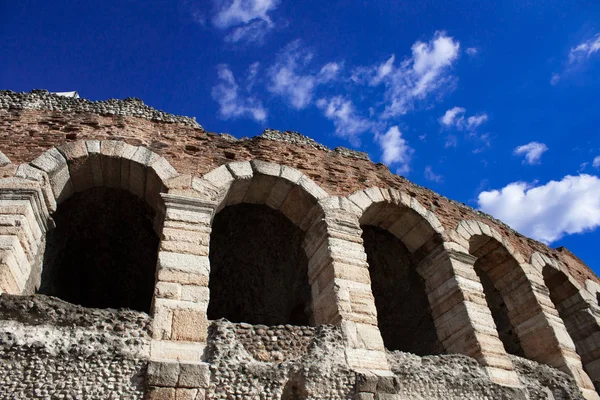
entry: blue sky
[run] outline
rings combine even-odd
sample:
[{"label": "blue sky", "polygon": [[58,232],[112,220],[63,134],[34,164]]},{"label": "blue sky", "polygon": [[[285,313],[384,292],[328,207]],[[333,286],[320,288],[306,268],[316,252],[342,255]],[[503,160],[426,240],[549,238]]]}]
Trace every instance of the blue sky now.
[{"label": "blue sky", "polygon": [[238,137],[258,135],[264,128],[299,131],[331,147],[344,146],[368,152],[372,160],[388,164],[391,170],[449,197],[495,215],[523,233],[555,246],[565,245],[598,272],[600,267],[597,245],[600,240],[600,54],[600,1],[433,1],[193,0],[157,1],[107,0],[100,2],[56,0],[51,2],[22,0],[18,2],[0,1],[0,88],[22,91],[43,87],[51,91],[78,91],[82,97],[96,100],[134,96],[161,110],[195,117],[209,131],[230,133]]}]

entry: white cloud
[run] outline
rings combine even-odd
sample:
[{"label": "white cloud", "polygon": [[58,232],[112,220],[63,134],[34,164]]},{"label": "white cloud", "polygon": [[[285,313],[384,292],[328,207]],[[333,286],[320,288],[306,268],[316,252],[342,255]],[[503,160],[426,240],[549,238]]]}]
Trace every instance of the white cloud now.
[{"label": "white cloud", "polygon": [[472,57],[478,54],[478,49],[474,47],[470,47],[465,50],[466,54]]},{"label": "white cloud", "polygon": [[256,82],[258,73],[260,67],[260,63],[259,62],[255,62],[250,65],[248,69],[248,73],[246,79],[246,89],[249,93],[250,92],[254,86]]},{"label": "white cloud", "polygon": [[465,118],[466,109],[461,107],[453,107],[445,112],[445,114],[441,117],[439,119],[440,124],[447,128],[453,127],[459,130],[468,129],[466,130],[473,131],[475,130],[489,119],[486,113],[478,114]]},{"label": "white cloud", "polygon": [[592,230],[600,226],[600,181],[598,177],[585,174],[575,176],[566,176],[560,181],[551,181],[543,185],[535,186],[522,182],[513,182],[501,189],[481,192],[478,197],[478,204],[480,209],[503,221],[521,233],[546,243],[551,243],[561,238],[566,234],[574,234]]},{"label": "white cloud", "polygon": [[[262,43],[266,34],[275,26],[269,15],[269,13],[275,10],[279,4],[279,0],[213,0],[215,8],[215,12],[211,19],[213,26],[224,31],[230,31],[225,37],[225,41],[234,43],[241,42],[251,42]],[[204,26],[205,17],[194,12],[193,18]]]},{"label": "white cloud", "polygon": [[593,160],[592,164],[594,168],[600,168],[600,156],[596,156]]},{"label": "white cloud", "polygon": [[600,51],[600,32],[593,37],[581,43],[575,47],[570,50],[569,57],[569,63],[573,64],[574,63],[582,62],[588,58],[594,53]]},{"label": "white cloud", "polygon": [[312,73],[304,72],[312,60],[313,54],[305,49],[301,48],[301,42],[297,40],[286,46],[278,56],[276,62],[269,70],[270,84],[267,89],[272,93],[276,94],[285,98],[293,108],[300,110],[308,106],[312,101],[315,89],[318,85],[326,83],[335,79],[341,68],[339,64],[331,62],[324,65],[318,73]]},{"label": "white cloud", "polygon": [[338,136],[346,138],[355,146],[360,146],[359,135],[373,128],[373,124],[369,120],[359,116],[356,111],[351,101],[346,99],[341,96],[336,96],[329,99],[322,98],[317,101],[317,107],[322,110],[325,117],[333,121]]},{"label": "white cloud", "polygon": [[277,8],[279,0],[217,0],[216,5],[218,10],[212,19],[213,25],[219,28],[224,29],[247,24],[256,20],[261,20],[270,25],[273,23],[267,14]]},{"label": "white cloud", "polygon": [[413,108],[416,102],[436,93],[441,94],[452,89],[454,77],[449,73],[459,55],[460,43],[442,32],[437,32],[432,39],[427,43],[419,41],[415,42],[412,47],[412,56],[395,65],[395,54],[390,57],[383,63],[369,67],[363,67],[355,69],[352,78],[355,83],[373,85],[385,84],[384,96],[386,103],[382,116],[388,118],[404,114]]},{"label": "white cloud", "polygon": [[440,183],[443,179],[442,175],[436,174],[433,171],[431,167],[432,166],[426,166],[424,171],[424,175],[426,179],[432,181]]},{"label": "white cloud", "polygon": [[224,41],[234,43],[241,42],[254,42],[260,44],[262,44],[266,35],[270,29],[270,25],[266,22],[261,20],[259,21],[255,21],[246,25],[235,28],[232,32],[225,36]]},{"label": "white cloud", "polygon": [[384,134],[376,136],[376,139],[382,150],[382,158],[383,162],[389,165],[399,164],[396,170],[396,174],[407,174],[410,170],[409,164],[414,150],[408,145],[407,141],[403,138],[398,126],[393,126]]},{"label": "white cloud", "polygon": [[544,152],[545,152],[549,149],[545,144],[533,141],[525,145],[519,146],[514,149],[514,155],[525,155],[525,162],[530,165],[537,164],[541,163],[541,158]]},{"label": "white cloud", "polygon": [[454,107],[451,109],[447,110],[443,116],[439,120],[441,124],[448,127],[458,125],[464,120],[463,116],[467,109],[460,107]]},{"label": "white cloud", "polygon": [[468,130],[473,130],[477,128],[488,120],[488,116],[484,113],[485,114],[481,114],[473,116],[467,118],[466,126]]},{"label": "white cloud", "polygon": [[568,60],[562,72],[553,74],[550,80],[551,85],[556,85],[564,76],[579,70],[584,63],[595,53],[600,52],[600,32],[592,37],[584,41],[571,49],[569,53]]},{"label": "white cloud", "polygon": [[267,111],[259,100],[251,96],[245,97],[240,93],[240,89],[235,79],[233,74],[228,65],[222,64],[217,67],[219,83],[213,87],[211,94],[213,99],[219,104],[219,113],[221,117],[225,119],[246,117],[261,122],[266,120],[267,116]]},{"label": "white cloud", "polygon": [[336,79],[342,67],[337,63],[331,62],[323,66],[317,76],[318,81],[323,83],[331,81]]}]

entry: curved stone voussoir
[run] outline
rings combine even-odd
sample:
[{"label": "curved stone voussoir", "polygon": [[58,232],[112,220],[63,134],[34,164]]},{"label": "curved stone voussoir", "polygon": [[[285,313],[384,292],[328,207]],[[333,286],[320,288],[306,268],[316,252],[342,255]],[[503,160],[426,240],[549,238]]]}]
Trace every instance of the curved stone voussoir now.
[{"label": "curved stone voussoir", "polygon": [[51,148],[30,163],[34,167],[39,169],[47,173],[53,193],[58,202],[60,202],[71,196],[74,192],[74,190],[70,175],[66,158],[55,148]]},{"label": "curved stone voussoir", "polygon": [[3,153],[0,150],[0,167],[10,164],[11,164],[11,162],[7,156]]}]

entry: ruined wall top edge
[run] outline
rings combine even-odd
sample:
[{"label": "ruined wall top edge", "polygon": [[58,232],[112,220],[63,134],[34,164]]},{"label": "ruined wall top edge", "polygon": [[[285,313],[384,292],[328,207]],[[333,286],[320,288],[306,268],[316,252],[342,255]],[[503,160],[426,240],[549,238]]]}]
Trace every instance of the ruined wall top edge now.
[{"label": "ruined wall top edge", "polygon": [[0,91],[0,109],[17,109],[44,110],[81,113],[85,112],[103,115],[128,116],[143,118],[155,121],[173,123],[179,123],[199,128],[203,128],[196,122],[195,118],[173,115],[153,108],[145,104],[142,100],[131,97],[122,100],[118,99],[110,99],[102,101],[93,101],[81,98],[67,97],[51,93],[46,90],[33,90],[30,92],[16,92],[5,90]]},{"label": "ruined wall top edge", "polygon": [[332,150],[310,138],[296,132],[267,129],[261,135],[248,139],[237,139],[230,135],[207,132],[192,118],[176,116],[153,109],[137,99],[93,101],[58,96],[45,91],[36,90],[28,93],[0,91],[0,150],[14,164],[30,162],[47,150],[73,140],[91,139],[104,140],[121,140],[133,145],[146,147],[167,159],[179,173],[200,176],[220,166],[231,162],[258,159],[285,165],[298,169],[332,195],[347,196],[357,191],[373,187],[392,188],[407,192],[438,218],[446,231],[455,230],[462,220],[478,220],[494,228],[527,260],[536,252],[541,252],[565,264],[575,279],[584,285],[587,278],[600,283],[598,278],[585,264],[566,249],[552,249],[544,244],[523,236],[492,216],[473,209],[465,204],[454,201],[392,173],[386,165],[373,163],[365,153],[343,148]]}]

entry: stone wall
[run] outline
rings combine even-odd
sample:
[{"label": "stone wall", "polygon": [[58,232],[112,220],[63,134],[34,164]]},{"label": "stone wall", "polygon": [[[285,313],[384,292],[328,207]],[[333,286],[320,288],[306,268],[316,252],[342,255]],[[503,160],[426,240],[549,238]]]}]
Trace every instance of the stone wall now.
[{"label": "stone wall", "polygon": [[399,399],[406,398],[424,400],[429,399],[458,400],[462,399],[495,400],[501,399],[510,400],[583,399],[573,379],[561,372],[549,367],[514,356],[511,357],[516,365],[518,376],[524,388],[513,388],[499,385],[491,382],[480,365],[471,358],[458,355],[429,356],[419,357],[409,353],[395,352],[389,352],[388,358],[395,377],[377,392],[395,393]]},{"label": "stone wall", "polygon": [[[441,400],[522,399],[582,399],[572,378],[553,368],[517,357],[512,357],[523,387],[512,388],[492,383],[484,370],[474,359],[465,356],[449,355],[420,357],[409,353],[388,352],[392,375],[378,376],[354,372],[346,363],[342,333],[339,327],[264,326],[218,320],[211,323],[205,356],[209,364],[208,387],[181,389],[185,399],[349,399],[437,399]],[[0,399],[142,399],[146,391],[155,392],[162,388],[151,386],[148,390],[146,372],[149,354],[150,318],[144,313],[122,310],[82,308],[47,296],[12,296],[4,294],[0,298]]]},{"label": "stone wall", "polygon": [[150,319],[147,314],[132,311],[87,309],[52,298],[39,295],[22,297],[3,294],[0,298],[0,399],[142,399],[146,385],[146,368],[150,350]]},{"label": "stone wall", "polygon": [[[103,103],[68,98],[37,92],[26,94],[3,91],[0,95],[0,141],[0,151],[14,164],[29,162],[49,148],[80,139],[121,140],[135,146],[142,145],[164,157],[181,173],[201,176],[219,166],[230,162],[257,159],[288,165],[301,171],[320,185],[331,195],[346,195],[369,187],[393,187],[415,196],[426,209],[435,213],[444,227],[450,230],[455,229],[461,220],[478,220],[498,230],[516,250],[527,259],[535,252],[541,252],[566,265],[574,278],[582,284],[588,279],[600,283],[598,277],[582,262],[565,249],[554,249],[521,235],[492,217],[426,189],[390,172],[385,165],[372,163],[364,154],[346,149],[331,150],[298,133],[268,130],[262,135],[247,139],[236,140],[230,135],[207,132],[198,125],[189,121],[165,116],[156,117],[140,112],[106,113],[92,105]],[[126,108],[126,104],[143,104],[138,101],[111,100],[110,104]],[[50,99],[58,106],[49,105],[39,98]],[[6,174],[13,167],[7,166],[0,173]],[[37,106],[27,106],[30,102]]]},{"label": "stone wall", "polygon": [[[209,340],[215,343],[232,341],[240,344],[253,360],[264,362],[280,362],[300,359],[308,353],[308,348],[316,336],[323,335],[322,331],[327,330],[326,326],[319,328],[307,326],[281,325],[274,326],[260,325],[253,325],[246,323],[232,323],[223,319],[212,323],[209,333]],[[219,358],[217,354],[220,350],[216,347],[210,357]]]},{"label": "stone wall", "polygon": [[28,93],[21,93],[10,91],[0,91],[0,109],[29,110],[49,110],[70,113],[89,113],[101,115],[126,116],[142,118],[158,122],[177,123],[187,125],[198,128],[201,128],[194,118],[173,115],[153,108],[144,104],[142,100],[135,98],[127,98],[123,100],[111,99],[104,101],[91,101],[86,99],[61,96],[50,93],[46,90],[34,90]]},{"label": "stone wall", "polygon": [[[86,112],[9,109],[0,109],[0,122],[10,133],[0,136],[0,148],[5,155],[0,178],[0,290],[25,295],[32,292],[42,270],[40,260],[52,234],[59,233],[60,214],[95,190],[122,188],[148,205],[147,232],[159,235],[156,274],[143,274],[156,282],[150,311],[153,316],[147,378],[150,399],[260,398],[398,398],[403,395],[402,378],[414,383],[414,395],[435,399],[464,380],[447,380],[448,370],[461,369],[458,359],[419,358],[424,365],[440,359],[440,372],[424,370],[424,377],[399,377],[394,358],[387,357],[379,325],[387,329],[386,318],[423,328],[405,330],[399,342],[411,341],[413,347],[394,347],[415,352],[461,354],[478,363],[476,371],[462,371],[483,376],[484,393],[468,385],[455,393],[458,398],[472,392],[484,397],[509,390],[526,393],[533,383],[552,396],[568,396],[570,383],[560,380],[540,385],[539,367],[508,357],[489,306],[505,307],[526,357],[566,372],[588,399],[600,399],[583,367],[598,382],[597,329],[577,330],[577,349],[557,311],[541,270],[547,267],[563,271],[579,296],[577,306],[586,316],[585,325],[599,327],[593,284],[584,289],[580,279],[595,275],[567,251],[553,251],[512,231],[495,220],[413,184],[356,154],[329,150],[294,132],[267,131],[259,138],[236,140],[229,135],[215,135],[190,125],[126,116],[107,116]],[[418,286],[422,296],[394,316],[387,305],[403,291],[409,300]],[[84,236],[106,225],[102,222],[76,223],[81,229],[71,236]],[[259,207],[282,220],[275,224],[253,219]],[[364,235],[365,224],[390,238],[384,242]],[[261,313],[269,313],[282,304],[286,318],[262,319]],[[231,306],[232,312],[211,314],[209,307]],[[476,266],[482,266],[491,282],[487,284],[477,276]],[[492,285],[501,293],[497,303],[490,298],[488,286]],[[223,315],[243,324],[208,321]],[[285,323],[314,324],[317,328],[287,327]],[[14,324],[8,316],[5,331],[14,336]],[[285,302],[297,288],[300,301]],[[310,319],[288,318],[300,310]],[[286,266],[281,278],[269,273]],[[216,275],[227,269],[227,277],[219,282]],[[125,283],[116,266],[114,279]],[[77,268],[84,270],[103,254]],[[41,155],[34,152],[59,143]],[[250,310],[238,311],[242,304],[251,304]],[[92,240],[101,244],[110,234]],[[40,330],[27,324],[27,333]],[[112,214],[106,209],[94,218]],[[528,367],[525,381],[521,366]],[[80,241],[62,250],[75,249]],[[275,290],[284,280],[288,286]],[[566,297],[560,307],[570,306]],[[37,155],[32,161],[22,155]],[[435,345],[419,343],[424,338]],[[227,212],[242,210],[232,217]],[[248,322],[266,324],[252,327]]]}]

